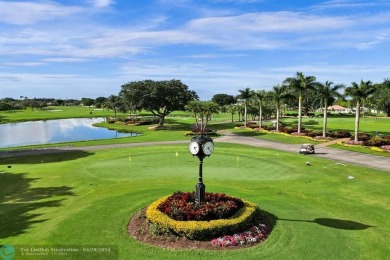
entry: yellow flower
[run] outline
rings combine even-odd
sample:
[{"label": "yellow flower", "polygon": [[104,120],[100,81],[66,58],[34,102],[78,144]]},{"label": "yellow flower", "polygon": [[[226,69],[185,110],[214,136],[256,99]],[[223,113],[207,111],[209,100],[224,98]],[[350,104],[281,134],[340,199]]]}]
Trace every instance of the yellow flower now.
[{"label": "yellow flower", "polygon": [[375,151],[383,152],[383,149],[382,149],[378,147],[373,146],[373,147],[370,148]]}]

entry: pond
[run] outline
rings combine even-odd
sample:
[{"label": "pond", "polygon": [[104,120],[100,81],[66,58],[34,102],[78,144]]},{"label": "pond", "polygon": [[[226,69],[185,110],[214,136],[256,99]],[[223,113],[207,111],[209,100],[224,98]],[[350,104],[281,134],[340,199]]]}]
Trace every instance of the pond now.
[{"label": "pond", "polygon": [[70,119],[50,120],[7,124],[0,124],[0,148],[12,147],[30,145],[47,144],[63,142],[82,141],[87,140],[106,139],[133,136],[138,136],[138,133],[119,133],[114,130],[109,130],[105,128],[94,127],[93,124],[104,121],[104,118],[94,118],[90,119],[82,118],[74,118]]}]

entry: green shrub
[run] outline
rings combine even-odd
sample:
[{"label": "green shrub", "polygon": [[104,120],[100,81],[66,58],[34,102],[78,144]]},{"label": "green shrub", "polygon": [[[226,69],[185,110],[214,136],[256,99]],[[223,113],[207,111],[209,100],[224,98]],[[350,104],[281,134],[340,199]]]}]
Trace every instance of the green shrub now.
[{"label": "green shrub", "polygon": [[370,139],[369,139],[364,142],[364,145],[368,146],[372,146],[379,147],[386,145],[390,145],[390,140],[387,140],[383,138],[379,137],[374,137]]},{"label": "green shrub", "polygon": [[339,138],[346,138],[351,137],[351,133],[350,132],[345,130],[340,130],[342,131],[337,131],[332,134],[332,137]]},{"label": "green shrub", "polygon": [[318,131],[310,131],[312,132],[308,132],[307,135],[307,136],[311,137],[322,136],[322,132]]},{"label": "green shrub", "polygon": [[305,121],[304,125],[318,125],[318,122],[314,120],[310,120],[306,122]]}]

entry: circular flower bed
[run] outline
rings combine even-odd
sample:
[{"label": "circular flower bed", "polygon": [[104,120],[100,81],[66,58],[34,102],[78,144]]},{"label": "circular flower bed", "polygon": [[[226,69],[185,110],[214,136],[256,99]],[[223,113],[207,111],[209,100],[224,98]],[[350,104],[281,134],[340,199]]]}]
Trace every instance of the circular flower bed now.
[{"label": "circular flower bed", "polygon": [[[222,198],[222,202],[216,203],[219,205],[219,209],[231,208],[229,217],[209,220],[175,220],[160,210],[159,207],[164,210],[170,207],[166,205],[180,205],[186,198],[191,196],[190,194],[176,193],[176,195],[168,196],[159,199],[151,204],[146,210],[146,217],[149,222],[154,225],[154,229],[159,231],[162,234],[173,234],[191,239],[205,240],[214,238],[223,235],[241,232],[259,223],[261,216],[259,208],[254,204],[248,201],[244,201],[237,198],[227,196],[208,194],[207,192],[205,197]],[[215,216],[215,211],[213,206],[209,203],[209,216]],[[223,203],[227,201],[234,201],[238,204],[242,201],[241,207],[231,206],[232,203]],[[173,215],[185,216],[187,218],[186,214],[175,214]],[[181,208],[187,209],[191,207],[187,205]],[[178,200],[173,199],[178,197]],[[172,210],[166,210],[169,212]]]}]

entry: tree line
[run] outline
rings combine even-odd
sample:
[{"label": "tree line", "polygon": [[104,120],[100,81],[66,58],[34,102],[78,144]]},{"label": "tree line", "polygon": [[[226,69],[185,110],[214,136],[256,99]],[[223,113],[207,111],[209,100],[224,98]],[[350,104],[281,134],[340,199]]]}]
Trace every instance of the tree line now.
[{"label": "tree line", "polygon": [[[176,79],[161,81],[146,80],[130,82],[122,85],[118,94],[107,97],[99,97],[95,99],[84,98],[80,100],[42,99],[32,99],[22,96],[18,99],[6,98],[0,100],[0,110],[13,110],[30,108],[34,109],[43,109],[49,105],[78,105],[91,106],[110,109],[114,111],[115,117],[117,112],[134,112],[142,110],[146,110],[159,118],[159,127],[163,127],[165,117],[174,111],[187,111],[193,113],[197,127],[200,131],[205,130],[208,121],[212,115],[220,111],[232,113],[232,118],[237,113],[239,117],[243,116],[244,126],[247,126],[248,115],[252,115],[253,121],[256,117],[260,128],[263,124],[263,119],[273,116],[276,118],[276,130],[279,131],[279,119],[284,109],[298,110],[298,135],[302,131],[302,115],[307,115],[311,112],[323,107],[323,117],[324,121],[323,136],[326,137],[327,117],[327,108],[336,102],[342,105],[350,107],[354,106],[356,115],[355,126],[355,139],[357,139],[361,107],[367,107],[382,111],[390,117],[390,79],[385,79],[382,83],[374,84],[370,81],[352,82],[350,86],[336,85],[330,81],[322,83],[317,81],[315,76],[306,76],[301,72],[297,72],[294,77],[288,77],[281,84],[275,85],[269,92],[263,89],[255,90],[248,88],[240,89],[237,95],[215,94],[210,101],[200,101],[196,92],[189,89],[187,85]],[[343,89],[343,93],[338,92]]]}]

